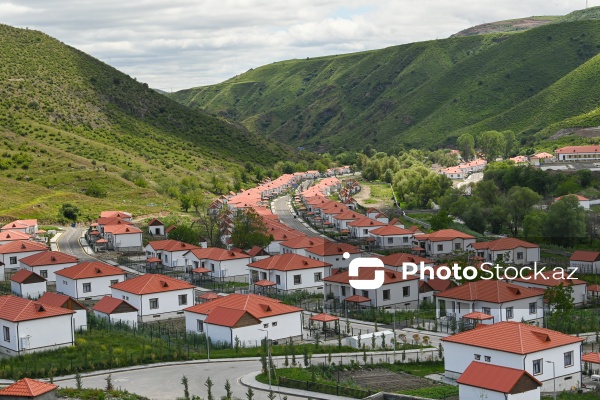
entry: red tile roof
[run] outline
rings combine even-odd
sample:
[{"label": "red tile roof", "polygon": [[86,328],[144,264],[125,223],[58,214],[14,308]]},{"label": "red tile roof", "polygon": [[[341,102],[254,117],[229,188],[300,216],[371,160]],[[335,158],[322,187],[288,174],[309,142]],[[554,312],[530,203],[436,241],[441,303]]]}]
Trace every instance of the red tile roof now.
[{"label": "red tile roof", "polygon": [[473,243],[471,246],[476,250],[487,249],[491,251],[495,251],[510,250],[520,247],[527,248],[539,248],[539,245],[531,243],[515,238],[501,238],[492,241],[484,242]]},{"label": "red tile roof", "polygon": [[39,251],[45,251],[49,248],[44,244],[39,243],[27,240],[18,240],[0,246],[0,254],[9,254],[26,252]]},{"label": "red tile roof", "polygon": [[127,212],[121,211],[114,211],[110,210],[112,211],[102,211],[100,215],[101,218],[116,218],[114,217],[123,218],[131,218],[132,214]]},{"label": "red tile roof", "polygon": [[589,352],[591,353],[584,354],[581,358],[583,362],[593,363],[596,364],[600,364],[600,353],[596,352]]},{"label": "red tile roof", "polygon": [[577,250],[570,256],[570,261],[592,262],[599,261],[600,261],[600,252],[591,251]]},{"label": "red tile roof", "polygon": [[254,285],[262,287],[266,287],[275,286],[276,284],[275,282],[268,280],[265,279],[261,280],[254,282]]},{"label": "red tile roof", "polygon": [[512,393],[516,385],[524,378],[532,381],[538,386],[542,386],[542,383],[540,382],[525,370],[512,368],[473,361],[462,374],[458,379],[457,383],[507,394]]},{"label": "red tile roof", "polygon": [[66,277],[74,280],[108,276],[123,275],[127,273],[120,268],[100,262],[82,262],[82,263],[56,271],[56,275]]},{"label": "red tile roof", "polygon": [[129,221],[126,221],[120,218],[114,217],[110,217],[106,218],[99,218],[97,221],[97,225],[105,226],[112,225],[133,225],[133,223]]},{"label": "red tile roof", "polygon": [[56,251],[46,251],[25,257],[20,259],[20,262],[26,265],[33,267],[38,266],[55,265],[71,263],[76,263],[80,260],[78,258],[67,254]]},{"label": "red tile roof", "polygon": [[254,246],[253,248],[248,251],[248,255],[252,257],[261,256],[269,256],[269,253],[264,249],[259,246]]},{"label": "red tile roof", "polygon": [[453,285],[454,285],[453,281],[452,281],[448,279],[443,279],[436,278],[432,279],[429,279],[426,283],[435,291],[443,291],[448,289]]},{"label": "red tile roof", "polygon": [[164,226],[164,224],[159,220],[155,218],[149,222],[148,226]]},{"label": "red tile roof", "polygon": [[443,241],[447,241],[460,238],[463,239],[475,239],[475,237],[453,229],[441,229],[443,230],[436,231],[429,234],[418,235],[415,239],[422,241],[427,240],[431,242]]},{"label": "red tile roof", "polygon": [[482,312],[479,312],[475,311],[477,312],[472,312],[465,315],[461,318],[480,320],[485,320],[492,319],[494,318],[490,315],[486,314]]},{"label": "red tile roof", "polygon": [[139,310],[124,300],[116,298],[109,296],[104,296],[99,302],[94,305],[92,309],[99,312],[106,314],[112,314],[119,306],[123,305],[131,311],[136,312]]},{"label": "red tile roof", "polygon": [[359,248],[355,246],[345,243],[338,243],[327,241],[322,245],[319,245],[312,247],[306,249],[307,252],[321,256],[325,256],[342,255],[346,252],[353,254],[357,254],[361,252]]},{"label": "red tile roof", "polygon": [[560,196],[556,198],[555,197],[555,201],[558,201],[565,197],[570,196],[574,196],[576,197],[578,201],[589,201],[589,199],[583,196],[575,194],[569,194],[564,196]]},{"label": "red tile roof", "polygon": [[239,259],[246,259],[250,260],[251,257],[248,254],[225,249],[212,247],[206,248],[198,248],[190,250],[191,253],[195,255],[199,259],[207,259],[217,261],[223,261]]},{"label": "red tile roof", "polygon": [[[519,277],[513,280],[516,282],[520,282],[546,286],[559,286],[562,282],[563,286],[574,285],[584,285],[587,283],[585,281],[578,279],[567,279],[569,274],[566,272],[564,273],[565,279],[560,279],[560,272],[556,272],[552,270],[542,272],[539,276],[533,274],[523,277],[524,278]],[[558,274],[555,279],[554,274]]]},{"label": "red tile roof", "polygon": [[247,311],[254,317],[259,319],[271,316],[298,312],[302,311],[302,309],[284,304],[277,300],[266,297],[253,294],[233,294],[205,303],[196,305],[185,309],[187,311],[200,314],[209,315],[218,307],[223,307],[236,310],[243,310]]},{"label": "red tile roof", "polygon": [[205,323],[222,326],[229,327],[233,327],[245,314],[249,314],[256,320],[255,325],[260,323],[260,320],[253,316],[245,310],[241,309],[234,309],[221,306],[217,306],[208,316],[204,321]]},{"label": "red tile roof", "polygon": [[111,233],[114,235],[137,234],[139,234],[143,232],[138,228],[132,225],[108,225],[104,227],[104,232],[107,233]]},{"label": "red tile roof", "polygon": [[370,231],[370,233],[376,235],[381,236],[404,235],[413,235],[413,232],[409,231],[409,230],[398,227],[394,225],[387,225]]},{"label": "red tile roof", "polygon": [[587,288],[588,292],[600,292],[600,285],[596,284],[591,284],[593,285],[588,285]]},{"label": "red tile roof", "polygon": [[501,281],[491,280],[479,280],[481,281],[469,282],[462,285],[437,293],[436,296],[441,297],[461,300],[474,301],[482,301],[494,303],[503,303],[531,297],[538,297],[543,295],[539,290],[531,289]]},{"label": "red tile roof", "polygon": [[16,220],[5,225],[0,228],[1,230],[22,229],[30,227],[34,227],[38,223],[37,219],[29,219],[25,220]]},{"label": "red tile roof", "polygon": [[600,146],[596,145],[589,145],[585,146],[568,146],[560,148],[555,150],[555,153],[560,154],[566,154],[589,153],[595,153],[600,152]]},{"label": "red tile roof", "polygon": [[310,316],[309,320],[320,322],[329,322],[338,321],[340,317],[333,316],[325,313],[321,313],[321,314]]},{"label": "red tile roof", "polygon": [[370,302],[370,298],[358,295],[352,295],[354,296],[350,296],[344,299],[344,301],[348,302],[359,303]]},{"label": "red tile roof", "polygon": [[73,311],[64,309],[62,308],[43,304],[38,301],[27,300],[19,297],[7,295],[5,296],[0,296],[0,319],[16,322],[30,320],[53,317],[55,316],[73,314]]},{"label": "red tile roof", "polygon": [[383,285],[413,280],[417,280],[419,276],[408,276],[407,279],[402,279],[402,273],[388,268],[360,268],[359,271],[358,277],[354,277],[350,278],[348,270],[343,271],[325,278],[322,280],[329,282],[334,282],[338,283],[349,284],[350,280],[372,280],[375,276],[375,270],[384,270],[384,281]]},{"label": "red tile roof", "polygon": [[282,254],[273,256],[248,264],[248,267],[251,267],[266,270],[291,271],[327,267],[331,266],[331,264],[295,254],[289,253]]},{"label": "red tile roof", "polygon": [[5,397],[11,396],[16,397],[28,397],[32,398],[55,390],[58,386],[54,384],[43,382],[28,378],[24,378],[1,390],[0,391],[0,396]]},{"label": "red tile roof", "polygon": [[26,240],[30,240],[31,236],[30,235],[20,231],[14,230],[6,230],[8,231],[4,231],[0,232],[0,241],[5,241]]},{"label": "red tile roof", "polygon": [[300,237],[292,238],[292,239],[281,242],[280,245],[290,248],[295,249],[307,248],[325,244],[326,240],[322,238],[318,237],[312,237],[302,236]]},{"label": "red tile roof", "polygon": [[166,251],[170,252],[179,251],[188,251],[194,249],[198,249],[201,247],[175,240],[169,239],[167,240],[152,241],[147,244],[150,246],[156,251]]},{"label": "red tile roof", "polygon": [[357,227],[367,227],[384,226],[388,226],[384,223],[367,217],[363,217],[365,218],[358,219],[351,222],[347,224],[348,226]]},{"label": "red tile roof", "polygon": [[75,299],[67,295],[57,293],[49,292],[45,292],[38,300],[39,302],[50,305],[54,306],[73,310],[74,309],[81,309],[86,310],[86,307]]},{"label": "red tile roof", "polygon": [[[519,354],[527,354],[575,343],[583,342],[584,338],[575,337],[551,330],[517,322],[501,322],[491,325],[477,325],[481,328],[460,333],[441,339],[442,341],[455,343]],[[502,341],[497,339],[502,337]]]},{"label": "red tile roof", "polygon": [[212,300],[222,297],[217,294],[213,292],[208,292],[199,296],[198,298],[205,300]]},{"label": "red tile roof", "polygon": [[47,280],[45,279],[36,273],[25,269],[21,269],[13,275],[10,279],[10,280],[20,284],[24,283],[25,281],[29,279],[30,283],[37,282],[43,282]]},{"label": "red tile roof", "polygon": [[426,258],[414,255],[407,253],[394,253],[389,255],[382,258],[383,264],[394,267],[400,267],[406,262],[418,264],[422,262],[426,265],[433,264],[434,262]]},{"label": "red tile roof", "polygon": [[184,281],[159,274],[146,274],[116,284],[111,286],[112,288],[134,294],[140,295],[186,289],[192,289],[196,287]]}]

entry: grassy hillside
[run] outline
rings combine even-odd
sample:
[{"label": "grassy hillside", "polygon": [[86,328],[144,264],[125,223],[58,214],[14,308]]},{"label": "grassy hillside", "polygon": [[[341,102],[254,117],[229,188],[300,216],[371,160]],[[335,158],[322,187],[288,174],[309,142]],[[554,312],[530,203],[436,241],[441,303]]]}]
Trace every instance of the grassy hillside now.
[{"label": "grassy hillside", "polygon": [[[180,105],[111,67],[42,33],[0,25],[0,188],[0,220],[15,217],[38,217],[49,220],[55,216],[59,205],[67,201],[75,202],[87,214],[96,215],[99,209],[121,207],[139,214],[175,208],[178,203],[165,194],[178,192],[182,179],[187,187],[207,192],[214,188],[216,180],[230,185],[233,171],[241,171],[244,161],[268,167],[277,161],[295,157],[280,144],[271,143],[241,127]],[[91,197],[90,187],[101,190]]]},{"label": "grassy hillside", "polygon": [[553,23],[519,33],[505,33],[459,37],[405,45],[374,51],[345,55],[279,62],[254,69],[220,84],[181,91],[170,95],[181,103],[222,115],[246,126],[249,130],[292,144],[322,151],[338,151],[344,149],[362,149],[368,142],[383,151],[402,146],[433,148],[450,144],[463,132],[476,132],[483,129],[514,130],[526,142],[533,134],[553,126],[570,126],[587,118],[582,117],[600,106],[600,87],[592,83],[596,56],[600,51],[600,20],[588,19],[573,22]]}]

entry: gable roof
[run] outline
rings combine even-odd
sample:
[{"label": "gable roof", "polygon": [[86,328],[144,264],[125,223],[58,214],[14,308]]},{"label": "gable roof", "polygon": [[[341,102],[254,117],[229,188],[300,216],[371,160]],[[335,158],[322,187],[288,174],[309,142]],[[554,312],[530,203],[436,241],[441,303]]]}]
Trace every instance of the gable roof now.
[{"label": "gable roof", "polygon": [[459,231],[452,229],[441,229],[443,230],[436,231],[429,234],[418,235],[415,239],[422,241],[423,240],[427,240],[431,242],[446,241],[456,239],[475,239],[475,237]]},{"label": "gable roof", "polygon": [[474,249],[478,250],[487,249],[491,251],[495,251],[510,250],[520,247],[527,248],[539,248],[539,245],[531,243],[515,238],[502,238],[486,242],[478,242],[471,245]]},{"label": "gable roof", "polygon": [[357,227],[375,227],[386,226],[388,225],[380,221],[366,217],[363,218],[359,219],[358,219],[351,222],[347,224],[348,226]]},{"label": "gable roof", "polygon": [[387,225],[370,231],[370,233],[376,235],[381,236],[404,235],[413,235],[413,232],[410,231],[406,229],[398,227],[394,225]]},{"label": "gable roof", "polygon": [[570,261],[592,262],[599,261],[600,261],[600,252],[591,251],[577,250],[570,256]]},{"label": "gable roof", "polygon": [[143,232],[138,228],[132,225],[129,225],[119,224],[117,225],[106,225],[104,228],[104,232],[107,233],[111,233],[114,235],[135,234],[139,234]]},{"label": "gable roof", "polygon": [[285,253],[269,257],[249,264],[248,267],[250,267],[267,270],[290,271],[328,267],[332,264],[291,253]]},{"label": "gable roof", "polygon": [[346,252],[353,254],[357,254],[361,252],[359,248],[353,245],[345,243],[338,243],[329,241],[325,241],[324,245],[319,245],[312,247],[306,249],[307,252],[321,256],[325,256],[342,255]]},{"label": "gable roof", "polygon": [[74,280],[101,277],[107,276],[124,275],[127,273],[120,268],[100,262],[82,262],[82,263],[56,271],[55,274],[61,276]]},{"label": "gable roof", "polygon": [[93,310],[106,314],[111,314],[120,307],[126,309],[120,312],[127,312],[127,310],[131,312],[137,312],[138,309],[122,299],[115,298],[110,296],[105,296],[92,307]]},{"label": "gable roof", "polygon": [[582,146],[566,146],[555,150],[555,153],[559,154],[578,153],[596,153],[600,152],[600,146],[596,145],[586,145]]},{"label": "gable roof", "polygon": [[[479,325],[478,329],[471,330],[440,339],[445,342],[449,342],[519,354],[527,354],[575,343],[583,342],[584,338],[575,337],[551,330],[517,322],[506,321],[490,325]],[[502,337],[502,341],[497,339]]]},{"label": "gable roof", "polygon": [[43,304],[38,301],[33,301],[10,295],[6,295],[4,296],[0,296],[0,319],[15,322],[38,319],[70,314],[74,313],[73,311],[50,305]]},{"label": "gable roof", "polygon": [[44,244],[39,243],[28,240],[17,240],[0,246],[0,254],[8,254],[28,252],[35,251],[45,251],[49,248]]},{"label": "gable roof", "polygon": [[132,214],[127,212],[121,211],[115,211],[112,210],[108,211],[102,211],[100,215],[101,218],[116,218],[114,217],[123,218],[131,218]]},{"label": "gable roof", "polygon": [[261,256],[268,256],[270,255],[265,249],[260,247],[261,246],[254,246],[253,248],[249,250],[247,254],[252,257]]},{"label": "gable roof", "polygon": [[227,296],[204,303],[193,306],[185,309],[187,311],[199,314],[209,315],[214,312],[217,308],[225,308],[237,310],[242,310],[246,311],[255,318],[259,319],[276,315],[280,315],[302,311],[302,309],[284,304],[277,300],[262,296],[253,294],[232,294]]},{"label": "gable roof", "polygon": [[280,245],[283,246],[294,249],[307,248],[325,244],[326,240],[320,237],[312,237],[302,236],[294,238],[281,242]]},{"label": "gable roof", "polygon": [[5,241],[26,240],[30,240],[31,236],[30,235],[20,231],[14,230],[8,230],[0,232],[0,241]]},{"label": "gable roof", "polygon": [[25,269],[21,269],[12,276],[10,280],[20,284],[27,283],[33,283],[44,282],[47,280],[42,277],[36,273]]},{"label": "gable roof", "polygon": [[393,253],[382,258],[383,263],[389,266],[398,267],[402,266],[406,262],[418,264],[422,262],[426,265],[435,263],[433,261],[426,258],[414,255],[407,253]]},{"label": "gable roof", "polygon": [[[209,248],[196,248],[189,251],[199,259],[207,259],[217,261],[223,261],[239,259],[251,259],[250,255],[232,250],[222,249],[224,248],[207,247]],[[188,254],[185,252],[184,256]]]},{"label": "gable roof", "polygon": [[483,301],[493,303],[501,303],[513,301],[526,298],[544,296],[539,289],[531,289],[501,281],[491,280],[479,280],[481,281],[467,282],[462,285],[445,290],[436,294],[436,297],[441,297],[461,300],[476,301]]},{"label": "gable roof", "polygon": [[76,263],[80,260],[77,257],[56,251],[45,251],[22,258],[19,261],[24,264],[33,267],[37,266],[56,265],[71,263]]},{"label": "gable roof", "polygon": [[0,228],[1,230],[22,229],[28,228],[29,227],[33,227],[38,224],[38,220],[36,219],[26,219],[24,220],[16,220],[9,223],[5,225]]},{"label": "gable roof", "polygon": [[36,397],[54,390],[59,387],[54,384],[43,382],[28,378],[24,378],[1,390],[0,391],[0,396],[27,397]]},{"label": "gable roof", "polygon": [[74,310],[87,310],[87,308],[75,299],[67,295],[61,294],[60,293],[46,292],[38,300],[39,302],[50,305],[67,309]]},{"label": "gable roof", "polygon": [[133,223],[117,217],[102,217],[98,219],[97,220],[97,225],[105,226],[112,225],[133,225]]},{"label": "gable roof", "polygon": [[457,383],[507,394],[512,393],[521,393],[518,391],[513,391],[517,385],[524,379],[530,381],[531,385],[525,385],[526,388],[531,387],[539,387],[543,384],[526,371],[521,369],[517,369],[474,361],[473,360],[458,379]]},{"label": "gable roof", "polygon": [[219,306],[218,305],[208,316],[203,322],[210,324],[223,326],[228,327],[234,327],[244,315],[249,315],[251,319],[254,319],[255,325],[260,323],[260,320],[255,317],[246,310],[239,309],[235,309]]},{"label": "gable roof", "polygon": [[373,280],[375,276],[375,270],[384,270],[384,285],[415,280],[419,280],[417,275],[409,276],[405,279],[402,278],[402,273],[388,268],[360,268],[359,271],[358,276],[350,278],[348,270],[344,270],[336,274],[330,276],[323,279],[324,281],[349,284],[350,280]]},{"label": "gable roof", "polygon": [[111,286],[112,288],[130,293],[139,295],[187,289],[192,289],[195,287],[187,282],[159,274],[146,274],[116,284]]},{"label": "gable roof", "polygon": [[164,224],[159,220],[155,218],[149,222],[148,226],[164,226]]},{"label": "gable roof", "polygon": [[153,241],[148,242],[148,246],[152,247],[156,251],[165,251],[169,252],[180,251],[188,251],[194,249],[198,249],[201,247],[194,245],[190,244],[176,240],[170,239],[165,240]]}]

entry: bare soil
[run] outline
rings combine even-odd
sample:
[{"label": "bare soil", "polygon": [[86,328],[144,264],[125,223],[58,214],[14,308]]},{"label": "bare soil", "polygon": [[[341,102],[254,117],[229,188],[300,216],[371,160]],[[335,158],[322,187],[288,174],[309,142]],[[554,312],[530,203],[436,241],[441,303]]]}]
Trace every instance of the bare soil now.
[{"label": "bare soil", "polygon": [[432,381],[427,379],[400,372],[396,373],[385,369],[364,369],[342,372],[340,374],[340,380],[348,381],[350,380],[364,389],[375,389],[387,392],[394,392],[404,390],[417,389],[432,386]]}]

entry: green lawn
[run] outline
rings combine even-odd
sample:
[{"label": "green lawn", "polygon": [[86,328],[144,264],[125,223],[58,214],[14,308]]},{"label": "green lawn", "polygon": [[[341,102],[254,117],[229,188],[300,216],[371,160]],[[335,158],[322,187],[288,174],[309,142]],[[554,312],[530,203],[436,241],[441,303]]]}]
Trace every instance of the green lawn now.
[{"label": "green lawn", "polygon": [[63,388],[59,388],[56,392],[59,398],[83,400],[103,400],[107,399],[114,400],[149,400],[148,398],[125,391],[117,390],[87,389]]}]

